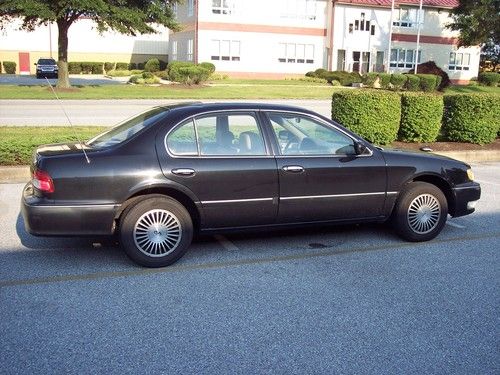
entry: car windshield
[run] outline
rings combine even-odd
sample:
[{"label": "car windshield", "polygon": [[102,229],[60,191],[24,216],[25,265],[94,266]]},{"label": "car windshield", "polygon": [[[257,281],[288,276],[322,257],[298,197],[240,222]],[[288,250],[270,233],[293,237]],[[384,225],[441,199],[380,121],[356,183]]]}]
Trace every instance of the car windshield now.
[{"label": "car windshield", "polygon": [[56,65],[56,61],[52,59],[39,59],[38,62],[39,65]]},{"label": "car windshield", "polygon": [[100,134],[85,143],[86,145],[95,148],[104,148],[121,143],[130,138],[143,129],[144,129],[155,123],[159,119],[166,113],[166,108],[154,108],[122,122],[111,129]]}]

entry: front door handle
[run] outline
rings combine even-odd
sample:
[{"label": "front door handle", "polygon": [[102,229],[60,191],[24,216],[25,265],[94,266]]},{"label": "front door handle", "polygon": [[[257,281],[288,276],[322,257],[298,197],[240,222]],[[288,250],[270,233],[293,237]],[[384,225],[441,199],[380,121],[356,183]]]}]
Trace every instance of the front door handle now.
[{"label": "front door handle", "polygon": [[287,172],[298,173],[300,173],[304,171],[304,169],[302,166],[296,165],[291,165],[287,166],[284,166],[282,169]]},{"label": "front door handle", "polygon": [[171,172],[176,175],[183,176],[192,176],[195,174],[195,170],[190,168],[179,168],[175,169],[171,169],[173,170]]}]

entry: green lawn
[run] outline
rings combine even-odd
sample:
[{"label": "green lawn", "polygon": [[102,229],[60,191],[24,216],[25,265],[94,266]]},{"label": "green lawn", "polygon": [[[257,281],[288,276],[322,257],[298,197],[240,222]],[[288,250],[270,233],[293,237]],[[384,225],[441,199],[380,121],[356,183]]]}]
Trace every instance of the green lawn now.
[{"label": "green lawn", "polygon": [[73,128],[67,127],[0,127],[0,165],[25,165],[31,163],[32,154],[35,148],[40,145],[45,144],[73,141],[77,140],[75,132],[82,141],[88,140],[105,129],[101,127],[77,127]]},{"label": "green lawn", "polygon": [[[302,81],[300,85],[294,84],[292,90],[288,85],[278,86],[273,86],[263,83],[251,87],[247,85],[201,86],[161,86],[157,87],[152,86],[113,85],[105,86],[88,86],[58,91],[58,97],[65,99],[330,99],[334,90],[343,89],[327,85],[315,84],[306,84]],[[3,85],[0,88],[0,99],[55,99],[49,88],[45,86],[25,86]],[[279,81],[283,82],[299,82],[301,81]]]},{"label": "green lawn", "polygon": [[469,86],[451,86],[444,91],[447,93],[487,93],[500,94],[500,87],[481,86],[477,85],[473,86]]},{"label": "green lawn", "polygon": [[303,81],[296,79],[280,80],[258,79],[228,79],[222,80],[210,81],[209,84],[214,85],[257,85],[280,86],[322,86],[331,87],[330,84],[324,83]]}]

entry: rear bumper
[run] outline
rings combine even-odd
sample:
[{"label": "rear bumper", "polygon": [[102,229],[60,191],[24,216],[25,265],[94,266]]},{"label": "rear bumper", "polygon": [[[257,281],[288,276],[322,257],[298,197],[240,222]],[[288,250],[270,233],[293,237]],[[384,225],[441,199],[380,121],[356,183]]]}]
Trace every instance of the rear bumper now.
[{"label": "rear bumper", "polygon": [[455,205],[450,212],[451,216],[455,217],[467,215],[473,213],[475,210],[475,202],[479,200],[481,195],[481,188],[479,184],[475,182],[471,182],[461,186],[453,188],[453,190]]},{"label": "rear bumper", "polygon": [[120,206],[112,204],[91,204],[59,205],[45,199],[34,196],[31,182],[25,186],[21,200],[21,211],[24,221],[26,230],[32,235],[43,236],[98,235],[109,235],[113,234],[114,226],[114,220],[116,213]]}]

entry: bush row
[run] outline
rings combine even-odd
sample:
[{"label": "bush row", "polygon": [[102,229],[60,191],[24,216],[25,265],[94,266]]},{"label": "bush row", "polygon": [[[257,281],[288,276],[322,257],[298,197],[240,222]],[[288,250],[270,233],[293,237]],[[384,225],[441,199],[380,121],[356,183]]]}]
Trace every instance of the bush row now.
[{"label": "bush row", "polygon": [[500,73],[492,72],[483,72],[478,75],[478,82],[484,85],[489,86],[498,86],[500,82]]},{"label": "bush row", "polygon": [[409,142],[434,142],[440,134],[446,139],[452,141],[482,144],[493,142],[500,130],[500,96],[493,94],[468,94],[440,95],[424,93],[397,93],[384,91],[364,90],[334,92],[332,99],[332,119],[342,124],[371,142],[378,144],[389,144],[397,139]]},{"label": "bush row", "polygon": [[354,83],[362,83],[362,78],[360,74],[355,72],[335,71],[330,71],[321,68],[314,71],[307,72],[306,77],[316,78],[320,78],[325,80],[329,83],[335,84],[335,81],[339,83],[343,86],[350,86]]},{"label": "bush row", "polygon": [[4,70],[6,74],[15,74],[16,72],[16,62],[10,61],[3,61],[2,65]]},{"label": "bush row", "polygon": [[167,62],[154,58],[147,61],[148,62],[138,63],[114,62],[68,62],[68,69],[70,74],[103,74],[104,72],[128,70],[144,70],[152,72],[160,71],[167,68]]},{"label": "bush row", "polygon": [[191,62],[183,62],[175,61],[168,64],[166,71],[166,75],[169,80],[186,84],[198,84],[207,80],[215,71],[215,65],[211,63],[207,62],[203,62],[199,64],[195,64]]},{"label": "bush row", "polygon": [[367,73],[363,76],[363,85],[374,88],[390,89],[396,91],[406,90],[409,91],[415,91],[432,92],[436,90],[440,87],[442,80],[442,76],[431,74],[400,74],[378,73],[373,72]]}]

